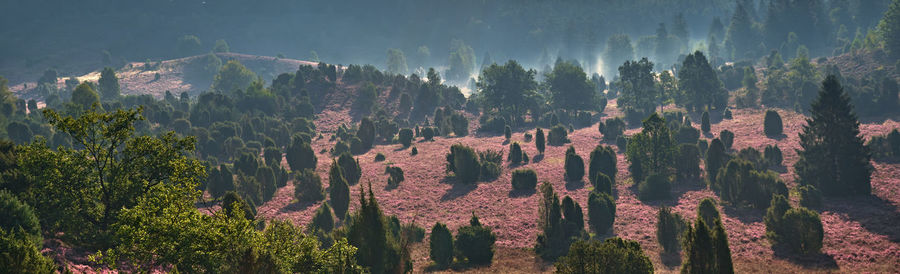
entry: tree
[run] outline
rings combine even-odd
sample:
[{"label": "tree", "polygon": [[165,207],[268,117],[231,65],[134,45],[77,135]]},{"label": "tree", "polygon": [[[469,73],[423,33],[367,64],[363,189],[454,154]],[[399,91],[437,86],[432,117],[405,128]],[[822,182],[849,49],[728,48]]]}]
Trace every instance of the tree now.
[{"label": "tree", "polygon": [[824,81],[818,97],[813,103],[810,110],[810,117],[799,136],[801,148],[798,152],[799,159],[794,166],[800,185],[814,185],[825,194],[830,196],[867,195],[871,193],[871,186],[870,182],[872,169],[870,162],[870,152],[864,144],[859,128],[859,123],[853,111],[849,96],[844,92],[836,77],[828,76]]},{"label": "tree", "polygon": [[25,273],[51,273],[55,271],[55,266],[50,258],[45,257],[40,251],[43,244],[42,234],[39,221],[30,205],[22,202],[13,194],[5,190],[0,190],[0,247],[3,251],[3,256],[0,256],[0,264],[9,270]]},{"label": "tree", "polygon": [[449,61],[448,60],[449,68],[446,75],[448,79],[460,82],[468,80],[469,76],[475,69],[475,56],[474,51],[471,47],[460,40],[455,39],[451,41]]},{"label": "tree", "polygon": [[356,135],[361,139],[363,148],[367,150],[373,146],[375,138],[376,130],[374,122],[370,118],[366,117],[360,121],[360,124]]},{"label": "tree", "polygon": [[493,233],[491,228],[481,225],[477,217],[473,214],[469,226],[459,227],[454,245],[459,252],[461,258],[465,258],[470,264],[479,265],[491,264],[494,254],[494,244],[497,236]]},{"label": "tree", "polygon": [[323,200],[325,198],[320,176],[312,169],[303,169],[298,172],[294,172],[295,176],[294,185],[294,195],[297,200],[301,202],[315,202]]},{"label": "tree", "polygon": [[76,149],[50,150],[42,140],[22,148],[21,170],[35,194],[29,203],[34,205],[45,223],[58,229],[76,242],[85,241],[107,247],[112,225],[123,210],[133,207],[141,199],[167,187],[189,185],[192,192],[196,190],[197,177],[205,176],[204,168],[198,161],[187,158],[194,148],[194,138],[178,138],[175,133],[170,132],[157,137],[135,135],[134,123],[143,119],[140,108],[110,112],[101,112],[91,109],[76,117],[68,116],[64,117],[52,109],[44,109],[44,117],[59,132],[66,132],[76,145]]},{"label": "tree", "polygon": [[712,198],[705,198],[700,201],[697,210],[697,216],[698,220],[701,219],[705,222],[703,223],[710,225],[721,219],[720,214],[718,210],[716,201]]},{"label": "tree", "polygon": [[196,55],[200,54],[203,51],[201,42],[197,36],[193,35],[185,35],[178,38],[176,46],[176,50],[181,57]]},{"label": "tree", "polygon": [[485,68],[478,78],[476,85],[479,91],[478,98],[482,100],[482,107],[487,110],[491,110],[495,109],[502,117],[520,119],[527,109],[533,105],[537,104],[536,100],[538,84],[534,79],[537,72],[534,70],[526,70],[514,60],[510,60],[506,64],[502,65],[492,64]]},{"label": "tree", "polygon": [[696,144],[680,144],[677,148],[674,164],[676,180],[683,181],[691,180],[700,178],[701,173],[700,164],[701,152]]},{"label": "tree", "polygon": [[312,231],[320,230],[324,232],[331,232],[334,228],[334,216],[331,209],[327,203],[322,203],[320,207],[315,211],[313,218],[309,225],[309,230]]},{"label": "tree", "polygon": [[654,113],[643,121],[643,131],[632,136],[628,143],[626,153],[626,158],[630,163],[632,170],[639,170],[642,172],[632,172],[632,176],[636,182],[641,182],[647,174],[655,173],[667,177],[670,173],[670,169],[675,159],[675,142],[671,135],[664,119],[656,113]]},{"label": "tree", "polygon": [[565,156],[565,163],[564,161],[565,172],[564,176],[567,181],[580,181],[584,176],[584,164],[583,160],[575,151],[574,146],[570,146],[567,150]]},{"label": "tree", "polygon": [[119,84],[118,79],[114,70],[110,67],[105,67],[102,71],[100,77],[98,81],[100,94],[101,94],[103,99],[106,100],[113,99],[119,96],[120,92],[120,88]]},{"label": "tree", "polygon": [[[583,220],[571,220],[567,217],[576,217],[574,212],[575,204],[573,203],[569,214],[564,218],[563,210],[558,196],[549,182],[543,182],[540,187],[540,191],[542,199],[539,205],[539,212],[538,227],[541,231],[537,238],[537,242],[535,245],[535,252],[543,258],[547,260],[553,260],[565,254],[571,243],[580,238],[584,238],[584,231]],[[581,227],[576,225],[581,222]]]},{"label": "tree", "polygon": [[701,130],[705,133],[709,133],[711,129],[709,113],[708,111],[704,111],[701,117]]},{"label": "tree", "polygon": [[721,140],[717,139],[712,140],[709,147],[706,152],[705,167],[707,174],[706,178],[710,183],[714,182],[718,173],[720,168],[724,167],[729,157],[725,151],[725,147]]},{"label": "tree", "polygon": [[229,93],[238,90],[246,90],[257,77],[254,73],[239,62],[235,60],[229,61],[222,67],[214,78],[211,89],[215,90],[222,93]]},{"label": "tree", "polygon": [[619,71],[621,86],[620,85],[621,92],[617,103],[622,107],[626,114],[626,119],[633,121],[645,117],[654,111],[658,101],[658,93],[656,87],[653,72],[653,63],[646,58],[643,58],[639,61],[626,61],[623,65],[619,67]]},{"label": "tree", "polygon": [[773,110],[767,110],[764,119],[764,133],[768,136],[779,136],[783,133],[783,129],[782,120],[780,116],[777,111]]},{"label": "tree", "polygon": [[725,36],[725,48],[728,55],[735,59],[741,59],[752,58],[754,55],[754,50],[759,43],[757,43],[758,39],[753,27],[753,21],[747,13],[746,9],[743,5],[739,3],[732,17]]},{"label": "tree", "polygon": [[544,132],[541,128],[537,128],[536,130],[535,137],[535,146],[539,153],[543,154],[543,153],[545,149],[545,137]]},{"label": "tree", "polygon": [[358,162],[349,152],[345,152],[340,155],[337,161],[341,168],[343,174],[349,185],[354,185],[358,183],[362,175],[362,170]]},{"label": "tree", "polygon": [[405,266],[404,262],[408,257],[404,258],[405,248],[401,247],[396,236],[392,231],[389,219],[385,217],[379,206],[369,185],[368,196],[360,185],[360,207],[353,215],[346,232],[349,242],[358,248],[357,260],[361,266],[366,267],[373,273],[402,273]]},{"label": "tree", "polygon": [[894,0],[891,3],[877,27],[879,32],[882,34],[882,38],[885,44],[885,47],[889,53],[893,56],[894,60],[900,59],[900,1]]},{"label": "tree", "polygon": [[333,209],[335,214],[340,219],[344,219],[349,208],[350,197],[349,188],[347,181],[343,175],[341,167],[336,160],[333,159],[329,173],[329,194],[330,198],[329,203]]},{"label": "tree", "polygon": [[387,72],[395,74],[406,74],[408,71],[407,61],[403,51],[393,48],[387,49]]},{"label": "tree", "polygon": [[617,161],[617,157],[615,152],[612,147],[599,145],[590,153],[589,169],[588,176],[591,183],[597,181],[598,174],[602,173],[608,177],[611,180],[616,177],[617,169],[616,165]]},{"label": "tree", "polygon": [[589,227],[597,234],[604,234],[611,229],[615,220],[616,206],[614,198],[609,193],[592,191],[589,195],[588,204]]},{"label": "tree", "polygon": [[551,104],[555,107],[571,111],[574,110],[589,110],[594,109],[595,85],[587,78],[587,74],[580,67],[568,62],[557,62],[554,67],[553,70],[547,78],[551,96]]},{"label": "tree", "polygon": [[227,216],[232,217],[237,217],[244,218],[248,220],[252,220],[255,219],[256,213],[252,207],[234,191],[230,191],[225,194],[222,202],[222,206],[223,210]]},{"label": "tree", "polygon": [[713,68],[708,61],[702,52],[696,51],[685,58],[678,72],[678,80],[679,86],[684,94],[683,99],[679,104],[685,106],[690,110],[711,110],[713,107],[717,109],[722,109],[728,104],[728,94]]},{"label": "tree", "polygon": [[607,40],[606,47],[603,54],[603,58],[604,62],[608,67],[603,74],[608,76],[616,74],[616,69],[618,65],[630,60],[634,59],[634,50],[629,36],[625,34],[616,34],[610,36]]},{"label": "tree", "polygon": [[680,251],[684,231],[689,225],[680,214],[673,212],[669,207],[663,207],[659,209],[657,216],[657,229],[656,233],[657,239],[664,251],[672,253]]},{"label": "tree", "polygon": [[512,142],[514,143],[510,144],[509,152],[507,160],[512,164],[514,165],[518,165],[522,163],[524,159],[523,158],[523,152],[518,142]]},{"label": "tree", "polygon": [[443,267],[449,266],[453,259],[454,247],[452,234],[445,224],[438,222],[433,226],[429,240],[429,258],[437,264],[438,266]]},{"label": "tree", "polygon": [[566,256],[561,258],[555,265],[558,273],[592,273],[654,273],[653,265],[650,260],[643,251],[639,243],[635,241],[621,239],[617,237],[613,237],[602,242],[594,240],[589,242],[583,241],[577,241],[571,245]]},{"label": "tree", "polygon": [[85,82],[78,85],[75,89],[72,94],[72,102],[79,106],[84,110],[91,109],[91,106],[96,103],[99,104],[99,95],[94,90],[91,85]]},{"label": "tree", "polygon": [[287,149],[285,156],[287,162],[293,171],[299,172],[305,169],[315,169],[317,164],[317,158],[312,148],[309,143],[305,141],[299,136],[294,136],[291,144]]}]

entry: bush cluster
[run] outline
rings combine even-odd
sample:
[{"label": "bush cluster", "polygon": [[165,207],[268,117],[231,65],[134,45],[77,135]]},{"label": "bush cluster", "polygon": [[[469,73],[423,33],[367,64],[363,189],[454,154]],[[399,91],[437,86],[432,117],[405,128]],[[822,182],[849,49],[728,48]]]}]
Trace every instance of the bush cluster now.
[{"label": "bush cluster", "polygon": [[496,236],[490,227],[483,226],[475,215],[473,215],[469,226],[460,227],[457,234],[454,246],[455,246],[461,259],[466,259],[470,264],[477,265],[483,265],[492,263],[494,252],[494,244],[496,240]]},{"label": "bush cluster", "polygon": [[644,252],[638,242],[629,240],[624,240],[617,237],[613,237],[601,242],[596,240],[586,241],[576,241],[570,247],[566,256],[559,259],[555,266],[558,273],[572,274],[579,273],[654,273],[653,264]]},{"label": "bush cluster", "polygon": [[512,183],[513,190],[522,191],[533,191],[537,184],[538,179],[537,174],[534,170],[530,169],[520,169],[518,170],[514,170],[512,174],[511,185]]},{"label": "bush cluster", "polygon": [[824,236],[824,230],[820,219],[818,213],[804,207],[796,208],[792,208],[785,197],[781,195],[775,195],[772,200],[764,218],[764,222],[766,226],[766,236],[774,247],[784,247],[796,253],[807,254],[816,254],[820,252]]},{"label": "bush cluster", "polygon": [[389,176],[387,183],[389,187],[390,186],[395,187],[405,180],[404,173],[404,171],[399,167],[394,166],[390,166],[385,168],[385,172],[390,175]]},{"label": "bush cluster", "polygon": [[745,203],[757,208],[764,208],[772,198],[775,194],[787,195],[787,189],[783,181],[781,181],[777,173],[770,171],[759,171],[754,168],[753,164],[743,159],[731,159],[724,169],[720,169],[713,188],[723,200],[736,204]]},{"label": "bush cluster", "polygon": [[[612,180],[616,177],[617,171],[617,157],[615,152],[612,147],[599,145],[591,152],[589,160],[588,176],[591,183],[595,182],[601,173],[608,177],[607,179]],[[614,186],[614,183],[610,184]]]},{"label": "bush cluster", "polygon": [[648,201],[668,199],[671,195],[671,184],[667,176],[658,174],[650,174],[647,178],[638,184],[638,195],[641,200]]},{"label": "bush cluster", "polygon": [[614,117],[616,118],[611,118],[599,123],[598,128],[599,132],[603,135],[603,140],[609,142],[613,142],[617,140],[620,135],[621,137],[626,128],[626,122],[619,117]]},{"label": "bush cluster", "polygon": [[569,142],[568,137],[568,133],[565,127],[561,125],[557,125],[552,127],[547,137],[547,143],[554,146],[560,146],[564,144]]}]

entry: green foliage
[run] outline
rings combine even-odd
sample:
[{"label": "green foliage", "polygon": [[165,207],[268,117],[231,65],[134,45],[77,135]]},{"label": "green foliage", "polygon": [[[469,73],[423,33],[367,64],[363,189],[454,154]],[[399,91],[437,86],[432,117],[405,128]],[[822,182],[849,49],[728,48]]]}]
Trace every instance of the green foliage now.
[{"label": "green foliage", "polygon": [[699,179],[701,174],[700,165],[700,161],[701,155],[698,146],[694,144],[681,144],[677,147],[674,164],[676,180],[680,182]]},{"label": "green foliage", "polygon": [[522,163],[523,161],[523,152],[518,142],[514,142],[510,144],[509,152],[507,160],[512,164],[514,165],[518,165]]},{"label": "green foliage", "polygon": [[781,116],[779,115],[777,111],[773,110],[767,110],[764,119],[764,133],[768,136],[780,136],[783,132],[783,128]]},{"label": "green foliage", "polygon": [[699,215],[693,226],[688,226],[684,235],[683,248],[685,253],[681,273],[734,273],[727,236],[719,219],[713,224],[706,224],[703,219]]},{"label": "green foliage", "polygon": [[726,129],[727,130],[722,130],[719,135],[719,138],[722,142],[726,150],[731,150],[734,140],[734,133]]},{"label": "green foliage", "polygon": [[[551,184],[547,182],[543,182],[540,187],[540,191],[542,199],[539,205],[539,213],[538,226],[541,231],[537,238],[537,242],[535,246],[535,252],[540,256],[546,260],[553,260],[564,255],[572,242],[586,237],[583,224],[583,219],[579,220],[570,220],[564,217],[563,210],[558,196],[553,189]],[[574,217],[584,217],[579,214],[574,213],[574,208],[578,207],[573,203],[570,210],[569,216]],[[581,222],[581,226],[576,225]]]},{"label": "green foliage", "polygon": [[585,168],[583,159],[575,151],[574,146],[570,146],[567,150],[565,156],[565,160],[564,164],[565,170],[564,176],[567,181],[580,181],[584,176]]},{"label": "green foliage", "polygon": [[590,155],[588,174],[589,179],[591,183],[595,183],[594,188],[598,187],[596,183],[600,174],[607,176],[606,180],[608,180],[610,187],[615,184],[614,179],[617,173],[617,157],[615,152],[612,147],[599,145],[593,149]]},{"label": "green foliage", "polygon": [[479,151],[478,153],[481,170],[480,173],[480,179],[487,181],[493,180],[500,176],[502,169],[503,151],[492,150],[488,149],[489,150]]},{"label": "green foliage", "polygon": [[712,198],[705,198],[700,201],[698,206],[697,213],[698,219],[702,219],[705,224],[713,224],[721,219],[720,214],[718,210],[716,201]]},{"label": "green foliage", "polygon": [[504,128],[504,136],[508,141],[511,137],[511,130],[508,124]]},{"label": "green foliage", "polygon": [[547,137],[547,144],[555,146],[560,146],[564,144],[569,142],[568,137],[568,133],[566,129],[561,125],[557,125],[552,127]]},{"label": "green foliage", "polygon": [[623,65],[618,68],[622,90],[618,99],[618,103],[626,114],[626,118],[629,122],[638,120],[651,114],[657,105],[658,93],[652,71],[654,64],[646,58],[643,58],[639,61],[626,61]]},{"label": "green foliage", "polygon": [[79,106],[84,110],[91,109],[93,104],[100,104],[99,96],[90,84],[85,82],[78,85],[72,93],[72,102]]},{"label": "green foliage", "polygon": [[[678,84],[683,94],[675,99],[679,104],[685,106],[690,110],[711,110],[712,108],[721,109],[725,108],[728,102],[728,93],[719,79],[715,71],[702,52],[696,51],[685,58],[678,72]],[[704,132],[709,132],[708,127],[704,127]]]},{"label": "green foliage", "polygon": [[257,170],[255,174],[256,179],[260,182],[262,189],[263,199],[263,203],[270,200],[274,195],[277,189],[277,183],[276,179],[275,174],[272,168],[267,166],[260,166]]},{"label": "green foliage", "polygon": [[404,128],[399,131],[398,138],[399,142],[405,147],[409,147],[413,141],[414,137],[412,129],[406,128]]},{"label": "green foliage", "polygon": [[621,239],[617,237],[613,237],[602,242],[598,241],[576,241],[570,247],[566,256],[562,257],[555,265],[557,273],[654,273],[653,265],[648,257],[643,251],[639,243],[635,241]]},{"label": "green foliage", "polygon": [[663,207],[658,210],[657,218],[656,233],[657,239],[663,251],[671,253],[678,252],[681,248],[681,244],[685,229],[689,226],[686,220],[679,214],[667,207]]},{"label": "green foliage", "polygon": [[477,217],[473,214],[472,219],[469,226],[460,227],[457,233],[456,239],[453,245],[460,253],[460,259],[465,258],[470,264],[477,265],[488,265],[492,262],[494,254],[494,244],[496,240],[496,236],[490,227],[481,225]]},{"label": "green foliage", "polygon": [[387,184],[390,186],[394,186],[395,187],[405,180],[404,173],[401,167],[391,166],[385,169],[389,176]]},{"label": "green foliage", "polygon": [[823,206],[822,196],[821,192],[813,185],[806,185],[797,187],[797,191],[799,195],[799,203],[802,207],[811,208],[817,208]]},{"label": "green foliage", "polygon": [[595,85],[587,78],[587,74],[583,71],[581,67],[569,62],[557,62],[545,81],[548,83],[551,97],[551,105],[557,108],[568,110],[594,110]]},{"label": "green foliage", "polygon": [[298,136],[294,136],[291,145],[287,147],[285,155],[288,164],[293,171],[301,171],[305,169],[315,169],[317,164],[317,158],[310,144]]},{"label": "green foliage", "polygon": [[466,81],[471,73],[475,70],[475,57],[474,50],[468,45],[463,42],[463,41],[455,39],[451,41],[449,61],[449,68],[446,73],[446,77],[451,80],[459,82]]},{"label": "green foliage", "polygon": [[483,109],[493,111],[503,117],[510,117],[514,120],[520,120],[529,108],[537,104],[539,96],[537,92],[538,84],[534,79],[537,73],[535,70],[526,70],[515,61],[511,60],[504,65],[492,64],[485,68],[479,76],[475,86],[479,89],[478,97],[481,101],[481,105]]},{"label": "green foliage", "polygon": [[611,229],[615,220],[616,207],[615,200],[610,193],[593,191],[589,194],[588,207],[589,226],[596,234],[604,234]]},{"label": "green foliage", "polygon": [[800,185],[814,185],[826,195],[835,196],[860,195],[867,195],[871,193],[871,174],[873,169],[870,163],[870,152],[864,145],[859,129],[859,123],[853,111],[849,96],[846,94],[835,76],[829,76],[824,80],[819,96],[813,103],[810,110],[810,117],[799,136],[801,148],[798,152],[799,159],[794,166]]},{"label": "green foliage", "polygon": [[473,148],[460,144],[455,144],[451,146],[450,151],[446,157],[447,160],[446,171],[454,173],[455,177],[463,183],[473,183],[477,181],[479,177],[482,168],[477,155]]},{"label": "green foliage", "polygon": [[243,199],[235,192],[230,191],[225,194],[222,204],[222,207],[226,215],[230,217],[242,217],[251,220],[255,219],[256,213],[255,209]]},{"label": "green foliage", "polygon": [[312,169],[304,169],[295,173],[294,184],[294,197],[301,202],[317,202],[325,199],[325,195],[320,176]]},{"label": "green foliage", "polygon": [[668,179],[667,176],[651,173],[646,179],[638,184],[638,195],[641,200],[648,201],[667,199],[671,196],[671,184]]},{"label": "green foliage", "polygon": [[356,134],[362,142],[363,149],[367,150],[371,148],[374,142],[375,138],[376,130],[374,122],[370,118],[366,117],[361,120]]},{"label": "green foliage", "polygon": [[881,38],[884,42],[885,48],[895,61],[896,60],[900,59],[900,26],[900,2],[893,0],[891,3],[877,27],[878,32],[883,36]]},{"label": "green foliage", "polygon": [[545,146],[545,137],[544,132],[541,128],[537,128],[536,130],[535,137],[535,146],[539,153],[543,154],[544,151],[546,147]]},{"label": "green foliage", "polygon": [[120,95],[120,88],[119,84],[118,79],[114,70],[109,67],[105,67],[102,71],[100,77],[98,81],[99,86],[99,90],[101,97],[105,100],[114,99]]},{"label": "green foliage", "polygon": [[235,60],[231,60],[226,63],[219,71],[217,75],[214,77],[211,89],[224,93],[231,93],[237,90],[246,90],[257,77],[256,74],[251,71],[239,62]]},{"label": "green foliage", "polygon": [[219,39],[214,42],[214,45],[212,51],[215,53],[226,53],[230,51],[230,47],[224,39]]},{"label": "green foliage", "polygon": [[10,192],[0,189],[0,250],[4,250],[0,259],[0,264],[9,271],[25,273],[51,273],[56,269],[53,261],[40,253],[43,245],[43,240],[39,221],[33,210],[29,205],[22,202]]},{"label": "green foliage", "polygon": [[783,216],[782,225],[785,234],[780,238],[784,240],[783,244],[790,249],[795,252],[803,254],[816,254],[820,252],[823,243],[824,231],[818,214],[817,212],[802,207],[798,208],[793,208],[787,211]]},{"label": "green foliage", "polygon": [[349,153],[345,152],[338,157],[337,162],[340,166],[343,175],[349,185],[356,185],[359,181],[362,175],[362,170],[359,164],[358,159],[353,158],[353,156]]},{"label": "green foliage", "polygon": [[333,209],[335,214],[339,219],[343,219],[347,214],[350,200],[349,185],[343,174],[342,169],[336,160],[333,159],[329,173],[329,203]]},{"label": "green foliage", "polygon": [[707,173],[707,179],[710,183],[714,183],[717,175],[720,169],[725,166],[730,157],[725,151],[725,147],[720,139],[713,139],[706,153],[705,165],[705,169]]},{"label": "green foliage", "polygon": [[430,238],[429,236],[429,258],[433,261],[440,267],[448,267],[453,260],[454,250],[454,246],[452,234],[445,224],[438,222],[432,227]]},{"label": "green foliage", "polygon": [[403,51],[395,48],[390,48],[387,52],[387,72],[395,74],[406,74],[408,71],[407,61]]},{"label": "green foliage", "polygon": [[201,43],[198,37],[194,35],[185,35],[178,38],[176,45],[176,50],[181,57],[196,55],[202,53],[203,49],[202,48]]},{"label": "green foliage", "polygon": [[352,216],[346,231],[349,242],[358,248],[357,260],[360,265],[367,268],[373,273],[392,273],[403,272],[405,265],[404,260],[409,260],[408,253],[404,257],[405,248],[400,246],[398,236],[392,232],[390,220],[382,212],[371,190],[371,185],[367,194],[360,188],[360,207]]},{"label": "green foliage", "polygon": [[334,229],[335,223],[335,216],[333,215],[331,207],[326,203],[322,203],[319,208],[317,208],[309,225],[309,230],[312,231],[320,230],[324,232],[330,232]]},{"label": "green foliage", "polygon": [[706,133],[709,133],[711,129],[710,122],[709,112],[708,111],[704,111],[702,114],[701,119],[701,130]]},{"label": "green foliage", "polygon": [[782,166],[783,157],[781,149],[777,145],[768,145],[764,150],[764,157],[767,163],[771,166]]},{"label": "green foliage", "polygon": [[626,153],[626,158],[630,163],[630,169],[635,182],[641,182],[647,174],[655,173],[666,178],[670,173],[670,169],[675,159],[675,143],[666,124],[665,119],[655,113],[643,121],[643,131],[634,135],[628,141]]},{"label": "green foliage", "polygon": [[520,191],[533,191],[537,184],[538,179],[537,174],[534,170],[530,169],[520,169],[512,171],[512,177],[511,182],[513,190]]},{"label": "green foliage", "polygon": [[603,134],[603,140],[609,142],[613,142],[617,140],[619,136],[623,134],[626,128],[626,122],[619,117],[618,117],[608,119],[603,122],[599,123],[598,128],[601,134]]}]

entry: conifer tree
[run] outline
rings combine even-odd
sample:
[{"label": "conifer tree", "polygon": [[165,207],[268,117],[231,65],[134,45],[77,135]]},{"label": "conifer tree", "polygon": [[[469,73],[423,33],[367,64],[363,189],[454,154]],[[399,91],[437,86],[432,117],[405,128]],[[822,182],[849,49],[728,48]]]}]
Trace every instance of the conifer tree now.
[{"label": "conifer tree", "polygon": [[844,90],[834,75],[826,77],[824,81],[818,97],[812,104],[810,111],[810,117],[800,133],[800,142],[801,148],[798,152],[799,159],[794,166],[798,181],[802,185],[814,185],[826,195],[834,196],[853,195],[867,195],[871,193],[871,186],[870,182],[872,170],[870,163],[870,153],[864,142],[859,129],[859,122],[853,110],[849,97]]},{"label": "conifer tree", "polygon": [[541,128],[537,128],[536,130],[535,139],[535,146],[539,153],[543,154],[543,153],[545,149],[545,137],[544,132]]},{"label": "conifer tree", "polygon": [[329,194],[330,198],[329,202],[338,218],[343,219],[349,208],[350,197],[349,186],[343,174],[339,165],[336,160],[333,160],[329,173]]}]

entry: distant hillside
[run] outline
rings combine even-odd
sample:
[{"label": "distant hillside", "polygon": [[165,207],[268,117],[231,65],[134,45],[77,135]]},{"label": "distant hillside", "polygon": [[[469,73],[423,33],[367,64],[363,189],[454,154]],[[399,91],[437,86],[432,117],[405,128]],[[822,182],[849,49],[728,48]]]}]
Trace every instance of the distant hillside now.
[{"label": "distant hillside", "polygon": [[[163,98],[165,91],[169,91],[176,95],[185,92],[195,95],[208,89],[213,79],[191,79],[185,76],[186,67],[194,61],[204,56],[195,56],[157,62],[131,62],[117,69],[122,95],[150,94],[157,98]],[[215,53],[224,63],[230,60],[237,60],[268,82],[279,74],[296,71],[300,65],[310,65],[315,66],[319,63],[292,59],[234,53]],[[37,85],[34,81],[14,85],[10,87],[11,91],[21,98],[43,100],[30,92]],[[96,82],[100,76],[100,70],[83,75],[60,75],[57,84],[58,88],[65,88],[65,78],[75,77],[80,81],[89,81]],[[159,78],[155,79],[158,72]]]}]

